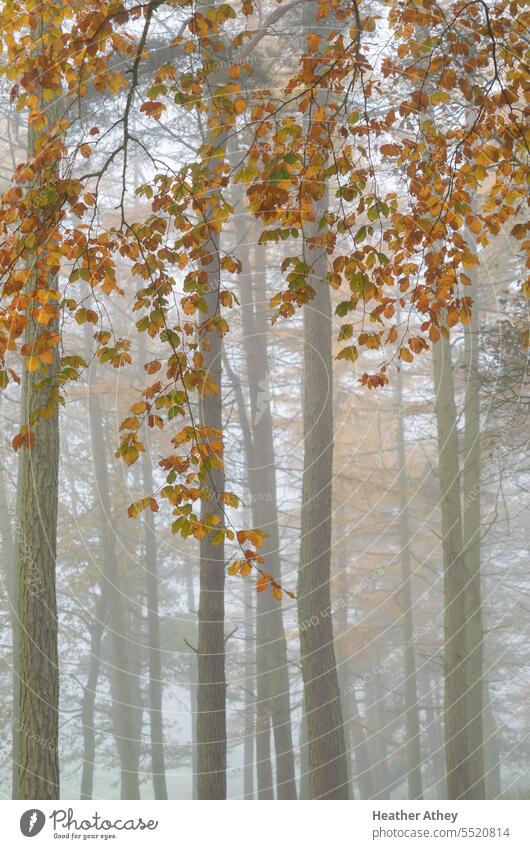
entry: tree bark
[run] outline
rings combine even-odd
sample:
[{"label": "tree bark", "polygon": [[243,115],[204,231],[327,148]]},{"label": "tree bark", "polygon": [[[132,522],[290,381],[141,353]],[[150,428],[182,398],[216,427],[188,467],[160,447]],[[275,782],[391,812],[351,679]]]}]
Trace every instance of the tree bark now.
[{"label": "tree bark", "polygon": [[498,799],[502,797],[501,760],[500,751],[499,740],[501,732],[496,723],[489,694],[489,689],[486,682],[484,689],[484,702],[485,706],[484,713],[485,744],[484,749],[486,794],[486,799]]},{"label": "tree bark", "polygon": [[[17,531],[18,595],[17,613],[19,632],[17,657],[18,681],[18,799],[56,799],[59,795],[58,725],[59,697],[59,679],[57,637],[57,613],[55,579],[58,494],[59,430],[58,410],[50,418],[39,421],[34,430],[35,440],[31,450],[23,446],[19,460]],[[22,378],[22,423],[29,424],[32,414],[46,403],[49,390],[37,388],[43,377],[24,368]],[[48,372],[50,378],[56,381],[59,365],[58,350],[54,349],[53,360]],[[33,340],[35,329],[31,322],[26,341]]]},{"label": "tree bark", "polygon": [[89,669],[86,684],[83,690],[81,709],[81,714],[83,741],[83,760],[80,793],[80,799],[93,799],[93,789],[96,747],[95,740],[95,708],[98,678],[100,674],[102,641],[108,612],[106,595],[101,591],[96,604],[95,615],[91,628]]},{"label": "tree bark", "polygon": [[409,799],[423,799],[421,763],[420,725],[414,639],[412,584],[410,557],[410,535],[408,505],[408,479],[406,465],[406,460],[404,426],[402,410],[403,404],[403,382],[402,371],[399,370],[396,377],[398,482],[399,492],[399,521],[401,580],[401,600],[403,619],[405,690],[406,747],[407,751],[408,770],[407,774]]},{"label": "tree bark", "polygon": [[[197,725],[198,765],[197,790],[199,799],[226,799],[226,689],[224,633],[224,605],[225,563],[224,544],[212,546],[211,535],[207,534],[200,541],[200,589],[198,631],[198,664]],[[205,246],[211,258],[201,264],[207,275],[208,289],[205,299],[207,305],[201,337],[200,349],[203,356],[203,366],[209,379],[218,387],[218,392],[200,397],[200,421],[202,426],[222,434],[222,339],[218,331],[209,327],[211,320],[219,314],[218,292],[220,284],[219,236],[214,227]],[[211,514],[220,515],[219,494],[225,490],[225,478],[224,467],[210,468],[208,484],[209,496],[201,502],[201,517],[203,521]],[[215,150],[219,150],[219,140],[212,138],[209,142]],[[212,169],[218,165],[217,159],[212,155]],[[216,214],[213,206],[210,211],[211,218]]]},{"label": "tree bark", "polygon": [[[269,800],[274,799],[271,754],[271,731],[270,698],[267,686],[268,680],[268,666],[266,657],[267,639],[264,629],[264,621],[263,606],[258,599],[256,614],[255,682],[256,700],[256,719],[255,726],[256,748],[256,772],[257,796],[259,800]],[[225,356],[224,360],[227,373],[232,383],[238,409],[245,450],[249,488],[254,495],[258,492],[251,481],[254,465],[253,461],[254,451],[252,432],[241,387]],[[252,496],[252,514],[253,524],[258,527],[255,509],[256,498]],[[250,307],[242,299],[243,312]]]},{"label": "tree bark", "polygon": [[[197,663],[196,652],[190,649],[188,670],[189,680],[189,692],[191,724],[191,771],[192,789],[191,796],[193,800],[197,799]],[[186,587],[188,611],[191,615],[196,613],[195,599],[191,566],[186,566]]]},{"label": "tree bark", "polygon": [[244,630],[245,644],[244,685],[244,762],[243,777],[244,781],[243,794],[245,800],[254,800],[254,762],[255,740],[255,711],[254,662],[251,648],[254,642],[253,624],[254,618],[254,612],[252,602],[252,587],[250,582],[246,581],[243,589],[244,597]]},{"label": "tree bark", "polygon": [[336,566],[338,592],[336,602],[336,619],[338,634],[336,638],[336,646],[338,661],[338,677],[340,689],[348,760],[350,780],[356,782],[360,799],[371,799],[373,794],[373,784],[371,767],[364,729],[360,721],[359,712],[355,688],[354,672],[349,661],[348,650],[348,638],[350,627],[348,620],[348,572],[347,567],[346,536],[337,547],[339,555]]},{"label": "tree bark", "polygon": [[[162,703],[163,695],[162,665],[161,661],[160,638],[157,549],[155,522],[153,512],[149,510],[145,512],[145,564],[146,574],[149,686],[150,746],[154,799],[168,799],[165,764]],[[143,492],[150,495],[154,489],[151,461],[146,450],[142,455]]]},{"label": "tree bark", "polygon": [[[386,723],[384,707],[385,693],[378,678],[379,673],[374,672],[371,680],[366,686],[366,699],[367,707],[366,711],[370,727],[368,738],[369,748],[371,752],[371,758],[373,782],[373,799],[391,799],[392,784],[388,760],[388,745],[384,736]],[[374,670],[380,666],[381,654],[376,644],[373,654],[373,664]]]},{"label": "tree bark", "polygon": [[99,397],[93,391],[89,404],[89,421],[95,479],[100,520],[100,535],[104,567],[102,573],[102,592],[106,595],[108,603],[108,623],[111,647],[111,661],[110,678],[113,706],[113,727],[120,760],[122,799],[140,799],[139,776],[139,737],[141,726],[135,694],[136,689],[129,652],[126,601],[122,588],[111,522],[110,487],[105,449],[106,440],[102,422],[102,410]]},{"label": "tree bark", "polygon": [[[18,636],[15,640],[15,673],[17,677],[15,717],[17,739],[15,747],[14,796],[21,799],[56,799],[59,795],[59,676],[57,639],[56,564],[59,461],[59,412],[55,397],[60,360],[59,349],[56,344],[51,350],[52,360],[47,366],[46,383],[40,370],[30,372],[25,363],[22,369],[21,392],[21,424],[34,432],[34,442],[31,448],[21,446],[19,458],[17,500],[16,553],[17,570],[16,599]],[[31,296],[37,282],[41,288],[46,278],[50,289],[55,289],[58,281],[46,268],[46,250],[40,247],[40,253],[34,257],[33,273],[28,279],[25,292]],[[31,314],[32,303],[27,312],[28,321],[24,335],[24,344],[32,344],[43,331]],[[59,116],[57,100],[52,100],[44,109],[51,127]],[[52,334],[59,332],[59,302],[53,297],[49,302],[57,308],[57,312],[46,328]],[[31,127],[28,131],[28,152],[30,156],[35,152],[38,136]],[[31,30],[33,39],[41,40],[44,29],[42,21]],[[33,419],[50,401],[49,414],[34,423]]]},{"label": "tree bark", "polygon": [[425,668],[423,674],[425,678],[424,692],[427,701],[426,714],[426,733],[429,750],[429,762],[431,767],[432,779],[429,790],[434,793],[434,798],[441,799],[447,799],[446,780],[446,773],[444,753],[444,742],[442,704],[441,686],[443,682],[438,674],[432,678]]},{"label": "tree bark", "polygon": [[472,282],[469,293],[473,301],[470,319],[464,330],[465,386],[465,411],[463,477],[463,534],[464,556],[467,573],[466,591],[466,670],[467,685],[466,706],[469,743],[471,793],[473,798],[485,799],[483,735],[483,638],[481,572],[481,547],[480,543],[481,527],[480,421],[479,330],[477,270],[475,266],[471,274]]},{"label": "tree bark", "polygon": [[355,769],[354,778],[358,785],[359,795],[360,799],[373,799],[374,785],[368,747],[365,730],[361,723],[360,719],[357,696],[355,690],[354,682],[350,682],[348,698],[350,706],[351,716],[351,732],[352,746],[354,757]]},{"label": "tree bark", "polygon": [[308,241],[323,234],[318,225],[328,206],[328,195],[326,190],[320,201],[314,204],[314,221],[304,229],[305,259],[311,270],[310,280],[315,292],[314,298],[304,308],[304,366],[303,385],[304,465],[302,490],[301,537],[298,586],[298,615],[308,734],[309,778],[310,797],[316,799],[349,799],[348,769],[330,609],[331,511],[332,505],[333,444],[332,397],[333,393],[331,300],[329,286],[325,279],[327,263],[325,246]]},{"label": "tree bark", "polygon": [[433,346],[434,385],[436,398],[435,409],[437,423],[443,560],[444,566],[444,671],[445,690],[444,701],[445,750],[447,773],[447,790],[450,799],[473,798],[466,704],[467,676],[466,649],[466,566],[463,554],[463,539],[460,496],[460,481],[457,430],[457,421],[450,339],[443,335]]},{"label": "tree bark", "polygon": [[[243,269],[239,279],[239,289],[242,315],[243,343],[250,400],[250,433],[245,442],[253,525],[268,533],[260,553],[264,557],[267,570],[281,586],[281,568],[277,502],[275,459],[268,365],[267,326],[268,308],[265,251],[260,245],[255,244],[253,264],[250,257],[249,240],[257,235],[247,218],[240,214],[235,217],[238,252]],[[281,606],[269,592],[258,594],[257,617],[257,696],[259,709],[270,714],[275,746],[277,799],[296,799],[296,785],[290,709],[290,686],[287,662],[287,647]],[[243,214],[242,201],[238,208]]]}]

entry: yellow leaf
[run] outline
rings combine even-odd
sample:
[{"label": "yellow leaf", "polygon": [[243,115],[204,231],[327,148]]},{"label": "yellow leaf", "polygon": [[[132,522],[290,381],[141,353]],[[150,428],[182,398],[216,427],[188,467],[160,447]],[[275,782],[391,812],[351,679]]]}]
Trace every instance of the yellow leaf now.
[{"label": "yellow leaf", "polygon": [[406,362],[411,363],[414,359],[413,355],[407,347],[402,347],[399,354],[400,358]]},{"label": "yellow leaf", "polygon": [[380,149],[384,155],[393,156],[398,156],[401,151],[400,145],[396,144],[383,144]]},{"label": "yellow leaf", "polygon": [[476,235],[481,234],[482,226],[480,220],[476,217],[469,216],[466,223],[470,231]]},{"label": "yellow leaf", "polygon": [[308,45],[310,52],[315,53],[318,49],[321,41],[321,37],[315,33],[310,33],[307,37]]},{"label": "yellow leaf", "polygon": [[268,576],[266,575],[261,575],[257,582],[257,593],[262,592],[267,589],[268,583]]},{"label": "yellow leaf", "polygon": [[129,506],[128,510],[128,514],[129,518],[135,518],[142,513],[144,509],[144,505],[143,501],[138,501]]},{"label": "yellow leaf", "polygon": [[123,454],[123,458],[125,463],[129,466],[133,464],[137,459],[139,455],[139,451],[135,446],[131,445],[126,450]]},{"label": "yellow leaf", "polygon": [[38,369],[40,364],[38,356],[31,356],[26,360],[26,365],[29,372],[33,372]]}]

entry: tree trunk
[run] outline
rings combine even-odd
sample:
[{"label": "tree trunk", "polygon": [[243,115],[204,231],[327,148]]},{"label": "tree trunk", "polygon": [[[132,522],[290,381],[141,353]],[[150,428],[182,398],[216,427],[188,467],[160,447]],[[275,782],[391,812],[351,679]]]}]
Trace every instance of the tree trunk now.
[{"label": "tree trunk", "polygon": [[327,272],[326,248],[321,244],[314,244],[310,240],[322,235],[319,224],[328,207],[328,195],[326,190],[319,202],[314,204],[314,221],[304,229],[305,259],[311,270],[310,281],[315,291],[314,299],[304,306],[304,368],[303,383],[304,465],[302,491],[301,536],[298,589],[298,616],[308,735],[310,797],[317,799],[349,799],[348,771],[344,733],[330,610],[330,579],[333,446],[332,397],[333,393],[331,300],[329,286],[325,276]]},{"label": "tree trunk", "polygon": [[272,769],[271,750],[271,719],[267,708],[258,702],[256,713],[256,762],[257,794],[258,800],[270,800],[274,799],[274,786]]},{"label": "tree trunk", "polygon": [[499,741],[500,735],[500,731],[495,720],[489,693],[489,689],[486,682],[484,689],[484,702],[485,706],[484,713],[485,744],[484,749],[486,790],[486,799],[498,799],[502,797],[501,761]]},{"label": "tree trunk", "polygon": [[353,725],[355,708],[354,703],[355,693],[352,698],[353,682],[350,681],[350,673],[348,609],[346,602],[348,595],[348,583],[346,539],[344,533],[341,540],[334,547],[335,555],[333,564],[335,575],[333,585],[335,589],[334,595],[335,611],[334,623],[336,636],[335,643],[337,658],[337,671],[340,693],[348,771],[348,781],[354,799],[352,780]]},{"label": "tree trunk", "polygon": [[338,675],[341,697],[349,771],[349,778],[357,783],[360,799],[371,799],[373,792],[373,785],[370,762],[364,729],[361,725],[355,689],[354,670],[350,668],[348,638],[351,627],[348,622],[348,607],[346,601],[349,592],[346,548],[348,539],[343,535],[343,540],[336,548],[338,555],[336,566],[337,593],[336,606],[336,621],[338,633],[336,640],[336,646],[338,661]]},{"label": "tree trunk", "polygon": [[[226,697],[224,623],[225,556],[223,543],[212,546],[211,535],[207,534],[200,541],[200,590],[198,632],[198,672],[197,715],[198,771],[197,787],[199,799],[226,799]],[[207,307],[204,319],[200,348],[203,358],[203,366],[208,377],[218,388],[219,392],[200,396],[200,423],[205,428],[212,429],[217,434],[222,434],[222,338],[217,329],[210,329],[210,323],[219,313],[218,293],[220,282],[219,236],[213,225],[205,247],[212,259],[201,264],[207,275],[208,289],[205,299]],[[218,495],[225,490],[224,467],[210,468],[208,479],[209,497],[201,501],[201,517],[203,521],[211,514],[221,515]],[[212,138],[210,142],[214,149],[219,150],[219,141]],[[212,168],[219,166],[218,160],[212,155]],[[215,206],[205,216],[215,217]]]},{"label": "tree trunk", "polygon": [[[256,746],[256,767],[257,795],[259,800],[269,800],[274,798],[271,756],[271,744],[270,699],[267,685],[269,681],[267,657],[267,635],[264,629],[264,619],[263,606],[258,598],[256,614],[255,688],[256,692],[256,720],[255,724]],[[227,373],[232,383],[238,409],[246,457],[249,488],[255,495],[257,491],[251,482],[254,466],[253,458],[254,450],[251,428],[248,419],[246,406],[241,387],[225,355],[224,361]],[[258,527],[255,506],[258,499],[252,496],[252,514],[253,524]],[[250,308],[242,299],[243,310]]]},{"label": "tree trunk", "polygon": [[[51,361],[47,366],[45,384],[40,369],[30,372],[25,363],[22,369],[21,394],[21,426],[33,431],[34,441],[31,449],[25,446],[20,447],[18,475],[16,546],[17,575],[16,596],[18,636],[15,640],[15,673],[17,677],[15,717],[17,736],[15,751],[14,797],[22,799],[55,799],[59,797],[59,676],[57,639],[56,564],[59,456],[59,412],[55,397],[59,364],[59,348],[56,344],[51,350]],[[35,255],[31,275],[26,286],[26,294],[32,294],[36,285],[55,289],[58,283],[56,274],[50,275],[46,262],[46,248],[41,245],[40,253]],[[28,321],[24,335],[24,344],[31,344],[42,334],[42,328],[31,315],[34,304],[30,304],[27,314]],[[57,308],[57,313],[46,326],[50,334],[59,333],[59,303],[54,297],[48,301]],[[51,127],[59,116],[57,100],[52,100],[45,109]],[[31,127],[28,131],[28,154],[35,153],[38,137]],[[44,27],[41,20],[32,30],[33,41],[41,39]],[[47,417],[39,416],[38,410],[48,405]],[[37,179],[47,181],[49,174]]]},{"label": "tree trunk", "polygon": [[[151,764],[154,795],[155,799],[168,799],[166,779],[164,747],[162,703],[163,695],[162,666],[161,662],[158,581],[157,546],[154,514],[149,509],[145,514],[145,559],[147,599],[148,660],[149,668],[149,699]],[[146,450],[142,455],[143,490],[146,496],[152,494],[154,487],[151,461]]]},{"label": "tree trunk", "polygon": [[[188,668],[189,682],[190,713],[191,719],[191,772],[192,786],[191,799],[197,799],[197,692],[197,662],[196,653],[192,650],[189,651],[189,664]],[[195,599],[191,566],[186,566],[186,586],[188,611],[191,615],[196,613]]]},{"label": "tree trunk", "polygon": [[466,706],[470,764],[471,798],[485,799],[483,732],[483,640],[481,574],[481,547],[480,543],[481,527],[480,423],[479,328],[477,271],[474,267],[472,274],[472,283],[469,294],[473,300],[472,311],[469,324],[464,329],[464,352],[466,372],[463,478],[463,534],[464,556],[467,573],[466,594],[466,679],[467,683]]},{"label": "tree trunk", "polygon": [[441,707],[442,701],[440,676],[436,673],[435,677],[431,677],[424,668],[425,683],[424,690],[427,703],[425,719],[426,725],[426,734],[429,750],[429,762],[432,773],[432,780],[429,787],[436,799],[447,799],[446,780],[446,773],[444,753],[443,717]]},{"label": "tree trunk", "polygon": [[[384,708],[385,693],[378,679],[378,673],[374,672],[372,679],[366,688],[367,715],[370,727],[369,734],[369,746],[371,753],[372,770],[374,789],[373,799],[390,799],[392,787],[388,761],[388,746],[384,736],[386,723]],[[381,654],[376,645],[373,656],[374,660],[373,665],[374,669],[380,666]]]},{"label": "tree trunk", "polygon": [[[168,799],[165,764],[162,703],[163,699],[162,662],[160,643],[160,634],[158,572],[158,558],[155,519],[152,511],[148,510],[144,512],[145,530],[145,559],[146,581],[149,684],[150,750],[154,799]],[[146,427],[144,434],[146,449],[142,455],[142,475],[143,491],[145,496],[152,495],[154,486],[151,456],[148,450],[148,432]],[[145,335],[140,338],[139,354],[142,365],[147,361]]]},{"label": "tree trunk", "polygon": [[133,679],[127,634],[126,599],[122,590],[112,526],[112,514],[110,502],[110,487],[105,449],[106,440],[102,422],[102,409],[98,395],[92,391],[89,404],[89,421],[93,462],[100,520],[101,543],[104,568],[102,575],[102,592],[106,595],[108,603],[108,626],[110,633],[112,666],[110,676],[113,707],[113,727],[120,760],[121,778],[121,799],[140,799],[138,770],[139,766],[139,731],[138,710],[135,697],[136,683]]},{"label": "tree trunk", "polygon": [[243,794],[245,800],[254,800],[254,769],[255,711],[254,662],[252,648],[254,641],[253,625],[254,613],[252,602],[252,595],[253,589],[250,582],[246,581],[243,589],[244,597],[244,637],[245,653],[244,676],[244,766],[243,775],[244,781]]},{"label": "tree trunk", "polygon": [[373,799],[374,785],[368,747],[365,730],[361,724],[354,682],[350,682],[348,697],[351,714],[351,736],[355,767],[355,779],[358,785],[359,795],[360,799]]},{"label": "tree trunk", "polygon": [[81,713],[83,740],[83,758],[80,795],[80,799],[92,799],[96,750],[95,739],[95,707],[97,687],[100,672],[101,660],[102,639],[108,613],[107,600],[105,594],[101,592],[96,603],[95,616],[91,629],[89,670],[86,684],[83,690]]},{"label": "tree trunk", "polygon": [[[248,244],[251,237],[257,235],[248,218],[241,214],[235,217],[238,252],[243,268],[239,283],[243,331],[243,342],[250,399],[250,433],[245,441],[253,525],[268,533],[260,553],[265,560],[267,570],[281,585],[281,569],[273,431],[268,368],[267,324],[268,308],[265,253],[263,248],[256,244],[252,266]],[[282,608],[269,592],[258,594],[257,620],[257,697],[260,710],[270,713],[274,738],[276,761],[277,799],[296,799],[296,785],[290,709],[290,686],[287,662],[287,651]],[[241,200],[238,209],[243,213]]]},{"label": "tree trunk", "polygon": [[433,346],[433,366],[436,401],[435,408],[437,424],[439,461],[440,501],[442,524],[442,542],[444,569],[444,663],[445,697],[444,716],[448,798],[452,799],[473,798],[466,704],[467,677],[466,648],[466,566],[464,561],[460,495],[460,483],[456,411],[450,339],[443,335]]},{"label": "tree trunk", "polygon": [[[19,627],[18,652],[18,759],[18,799],[56,799],[59,795],[58,731],[59,685],[57,638],[57,614],[55,581],[58,492],[59,430],[58,410],[49,418],[39,421],[34,430],[35,440],[31,450],[23,446],[19,460],[17,527],[18,596],[17,612]],[[46,403],[49,390],[37,388],[43,376],[24,369],[22,379],[22,424],[28,424],[34,411]],[[56,347],[48,374],[52,380],[56,380],[59,364],[58,351]],[[34,338],[35,329],[31,323],[26,342]]]},{"label": "tree trunk", "polygon": [[408,479],[406,465],[404,426],[402,411],[403,401],[402,371],[398,370],[396,380],[398,471],[400,556],[401,566],[401,601],[403,616],[405,691],[406,744],[408,767],[407,775],[409,799],[423,799],[421,764],[420,725],[414,639],[412,584],[409,543],[410,537],[408,506]]}]

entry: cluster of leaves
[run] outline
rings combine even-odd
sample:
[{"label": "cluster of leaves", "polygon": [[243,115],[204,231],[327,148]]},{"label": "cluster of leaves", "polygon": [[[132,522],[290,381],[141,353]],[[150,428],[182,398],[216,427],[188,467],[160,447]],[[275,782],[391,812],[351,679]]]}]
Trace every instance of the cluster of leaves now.
[{"label": "cluster of leaves", "polygon": [[[195,506],[212,497],[211,474],[223,461],[223,434],[195,417],[192,400],[220,392],[204,362],[213,336],[229,332],[228,315],[237,302],[229,278],[241,271],[240,260],[219,250],[219,236],[232,219],[234,186],[242,185],[251,211],[261,225],[260,241],[281,245],[283,284],[271,300],[271,319],[287,319],[314,297],[316,285],[328,285],[342,294],[335,311],[341,321],[338,358],[355,363],[362,349],[381,353],[377,371],[360,376],[368,388],[386,384],[392,357],[408,364],[453,325],[469,320],[471,301],[465,293],[481,247],[507,225],[527,256],[530,250],[525,214],[530,180],[528,118],[530,93],[525,29],[529,19],[522,3],[451,0],[442,7],[427,0],[383,0],[376,16],[373,4],[328,0],[308,0],[303,9],[307,30],[285,81],[266,88],[254,85],[250,54],[259,51],[265,33],[284,14],[298,14],[296,1],[277,5],[252,29],[253,3],[194,6],[186,0],[170,3],[187,17],[172,45],[178,57],[194,56],[189,68],[176,61],[160,66],[142,103],[138,95],[138,74],[160,0],[143,3],[91,0],[82,4],[4,3],[2,21],[7,38],[3,71],[12,84],[12,99],[28,116],[32,145],[0,202],[2,308],[0,312],[0,387],[20,377],[6,362],[8,351],[21,353],[27,369],[46,376],[52,350],[60,344],[59,319],[93,324],[98,360],[118,368],[132,361],[128,342],[105,325],[105,311],[85,307],[84,297],[121,295],[125,274],[141,281],[134,305],[137,331],[155,339],[164,355],[144,366],[150,381],[123,421],[118,455],[130,466],[144,451],[141,428],[171,429],[177,416],[190,422],[171,438],[175,451],[160,462],[167,481],[157,498],[152,493],[131,506],[131,516],[163,499],[172,506],[174,533],[236,544],[240,553],[228,570],[234,574],[260,573],[258,588],[283,592],[261,565],[259,532],[232,529],[226,510],[239,506],[235,493],[214,492],[220,510],[202,518]],[[127,221],[122,192],[120,223],[107,226],[97,219],[100,182],[111,167],[121,163],[125,188],[130,146],[142,144],[129,130],[132,110],[157,123],[176,108],[196,114],[206,134],[196,157],[176,171],[160,170],[136,192],[150,210],[140,222]],[[83,98],[91,86],[119,101],[120,117],[106,133],[93,126],[82,140],[70,131],[69,108],[53,108]],[[63,397],[63,387],[87,366],[82,358],[62,352],[59,387],[50,386],[51,404]],[[120,139],[97,170],[86,170],[110,132]],[[64,279],[87,286],[81,300],[62,296]],[[326,280],[314,280],[314,253],[327,255]],[[398,309],[418,316],[414,331],[396,324]],[[30,322],[38,327],[29,348],[23,338]],[[17,446],[31,443],[30,431],[16,437]],[[116,57],[129,59],[129,80]],[[382,62],[377,58],[384,41],[389,45]]]}]

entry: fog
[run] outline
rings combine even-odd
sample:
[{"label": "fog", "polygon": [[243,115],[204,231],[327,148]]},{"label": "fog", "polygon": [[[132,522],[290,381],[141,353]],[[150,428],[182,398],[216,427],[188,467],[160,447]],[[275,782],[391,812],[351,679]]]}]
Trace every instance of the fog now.
[{"label": "fog", "polygon": [[[95,798],[368,799],[529,798],[530,688],[528,529],[530,521],[528,444],[527,303],[521,291],[526,259],[518,241],[504,225],[484,243],[462,230],[476,251],[459,320],[447,322],[447,304],[438,311],[443,330],[412,355],[401,355],[388,330],[420,339],[425,318],[406,294],[377,325],[359,292],[385,275],[382,254],[401,249],[379,241],[377,271],[346,289],[329,278],[336,255],[359,252],[359,228],[378,224],[361,210],[326,252],[319,241],[324,215],[342,216],[342,170],[328,173],[326,188],[311,201],[317,211],[298,229],[288,215],[276,222],[249,187],[256,175],[242,173],[262,115],[248,116],[253,94],[265,88],[274,104],[290,101],[284,91],[311,32],[332,38],[333,27],[296,3],[262,29],[276,5],[260,1],[248,17],[227,18],[230,35],[247,26],[252,33],[210,72],[215,85],[241,84],[245,100],[226,131],[222,188],[209,191],[200,161],[215,162],[212,113],[191,108],[185,78],[207,66],[200,49],[185,49],[189,7],[159,4],[125,22],[122,32],[142,51],[115,44],[109,66],[124,84],[99,85],[96,70],[75,96],[67,90],[47,107],[69,122],[57,175],[83,184],[78,215],[72,202],[57,227],[64,238],[61,261],[50,288],[60,293],[56,327],[63,401],[36,428],[37,446],[12,449],[22,426],[30,421],[30,380],[51,374],[45,358],[21,385],[10,377],[2,392],[0,676],[0,791],[3,798]],[[403,95],[380,70],[395,55],[385,3],[361,48],[373,62],[366,80],[381,87],[374,100],[356,82],[315,97],[315,109],[339,102],[368,126],[398,106]],[[31,155],[26,118],[3,77],[0,90],[2,193],[9,191],[17,164]],[[365,133],[355,151],[367,195],[394,192],[400,209],[408,209],[410,170],[368,150]],[[441,102],[429,117],[456,129],[469,126],[474,107],[455,110]],[[288,173],[271,177],[271,204],[290,210]],[[407,113],[382,139],[399,142],[417,128]],[[6,352],[5,367],[28,374],[26,357],[14,346]],[[352,354],[340,353],[373,328],[386,336]],[[472,198],[479,217],[494,178],[489,173]],[[419,246],[417,281],[429,279],[428,248]],[[24,770],[41,780],[32,796],[19,795]],[[199,198],[183,210],[179,188],[186,183]],[[345,151],[338,117],[332,146],[338,158]],[[393,298],[404,280],[388,272],[385,284]],[[131,231],[141,246],[135,254],[124,247]],[[247,62],[244,81],[226,72]],[[2,303],[11,297],[4,261]],[[313,120],[292,110],[304,133]],[[276,228],[291,228],[290,236],[262,237]],[[372,389],[365,375],[382,374],[386,379]],[[228,327],[212,329],[211,316],[224,316]],[[307,272],[283,263],[302,256]],[[156,116],[141,104],[165,102]],[[85,248],[67,253],[68,238]],[[299,150],[294,134],[284,145]]]}]

